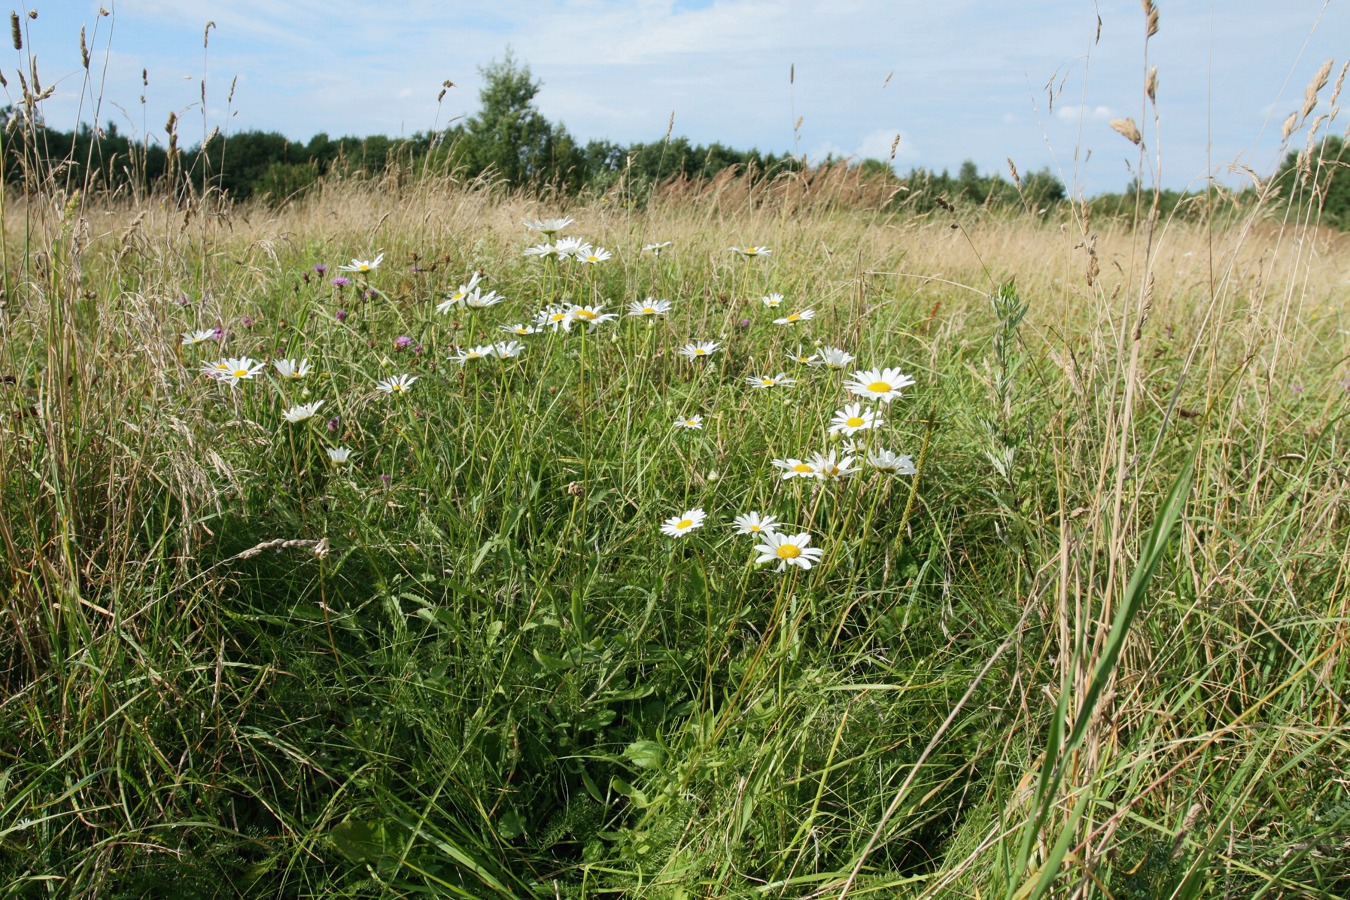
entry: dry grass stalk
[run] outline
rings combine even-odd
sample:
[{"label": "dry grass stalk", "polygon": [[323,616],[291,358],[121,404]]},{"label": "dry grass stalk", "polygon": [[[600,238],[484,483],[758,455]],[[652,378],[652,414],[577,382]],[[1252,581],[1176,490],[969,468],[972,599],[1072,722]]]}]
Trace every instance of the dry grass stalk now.
[{"label": "dry grass stalk", "polygon": [[1318,94],[1322,88],[1326,86],[1333,61],[1329,59],[1324,62],[1306,88],[1304,102],[1300,114],[1300,119],[1306,119],[1317,104]]}]

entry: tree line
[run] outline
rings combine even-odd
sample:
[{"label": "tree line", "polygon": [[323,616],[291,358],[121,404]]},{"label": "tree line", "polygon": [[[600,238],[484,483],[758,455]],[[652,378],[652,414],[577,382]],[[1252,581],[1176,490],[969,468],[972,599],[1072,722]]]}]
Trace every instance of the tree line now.
[{"label": "tree line", "polygon": [[[236,202],[259,198],[278,204],[302,195],[328,177],[390,172],[452,174],[465,179],[489,178],[512,188],[545,189],[566,194],[605,193],[622,180],[628,197],[640,200],[664,183],[712,179],[730,169],[735,177],[764,180],[807,168],[799,157],[732,148],[720,143],[696,146],[682,136],[625,145],[606,140],[576,141],[561,123],[550,123],[533,102],[542,84],[510,54],[484,68],[479,112],[445,131],[418,132],[406,138],[315,135],[303,143],[274,132],[248,131],[227,135],[214,133],[196,146],[180,148],[177,121],[172,115],[166,126],[167,144],[128,137],[112,123],[99,130],[86,125],[65,133],[7,107],[0,112],[8,126],[0,160],[6,185],[78,187],[143,196],[158,191],[214,191]],[[955,174],[918,168],[898,175],[887,161],[826,159],[821,165],[848,167],[884,186],[894,185],[889,202],[923,212],[950,206],[1015,209],[1042,215],[1068,199],[1062,181],[1048,169],[1022,174],[980,173],[974,161],[964,161]],[[1316,214],[1324,224],[1350,230],[1350,174],[1338,174],[1346,165],[1346,142],[1333,136],[1289,154],[1274,177],[1274,186],[1299,214]],[[1157,199],[1161,215],[1184,217],[1207,216],[1226,206],[1237,211],[1256,197],[1255,189],[1220,196],[1163,190]],[[1086,201],[1093,215],[1135,217],[1154,202],[1136,183],[1119,193],[1101,194]]]}]

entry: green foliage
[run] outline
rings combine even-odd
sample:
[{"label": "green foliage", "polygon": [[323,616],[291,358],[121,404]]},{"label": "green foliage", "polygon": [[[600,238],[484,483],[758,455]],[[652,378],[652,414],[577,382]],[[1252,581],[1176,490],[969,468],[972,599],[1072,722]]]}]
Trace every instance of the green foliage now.
[{"label": "green foliage", "polygon": [[1341,136],[1328,135],[1303,151],[1291,151],[1282,163],[1274,178],[1274,185],[1288,198],[1291,205],[1301,219],[1312,219],[1325,225],[1343,230],[1350,230],[1350,148]]}]

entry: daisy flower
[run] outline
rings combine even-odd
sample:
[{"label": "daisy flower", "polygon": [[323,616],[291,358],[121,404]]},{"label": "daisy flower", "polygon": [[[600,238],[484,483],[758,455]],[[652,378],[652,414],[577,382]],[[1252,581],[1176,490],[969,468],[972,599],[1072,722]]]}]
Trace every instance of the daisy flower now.
[{"label": "daisy flower", "polygon": [[368,273],[379,267],[384,257],[384,253],[382,252],[372,260],[365,260],[353,258],[350,264],[346,265],[342,265],[338,267],[341,271],[346,271],[360,273]]},{"label": "daisy flower", "polygon": [[573,256],[574,261],[584,265],[591,265],[600,263],[611,259],[612,255],[608,250],[602,247],[591,247],[587,246],[584,251],[579,249]]},{"label": "daisy flower", "polygon": [[493,345],[480,345],[469,348],[463,348],[452,358],[461,365],[464,365],[471,360],[483,359],[494,355],[494,349]]},{"label": "daisy flower", "polygon": [[390,394],[397,394],[406,392],[417,379],[418,376],[412,376],[405,374],[401,374],[380,381],[376,383],[375,388],[378,391]]},{"label": "daisy flower", "polygon": [[343,464],[349,460],[353,452],[350,448],[344,447],[338,447],[334,448],[327,448],[326,452],[330,460],[335,464]]},{"label": "daisy flower", "polygon": [[807,462],[820,478],[827,480],[836,480],[857,472],[858,468],[855,464],[856,458],[846,455],[841,459],[837,458],[835,450],[831,450],[828,455],[821,453],[817,453]]},{"label": "daisy flower", "polygon": [[772,252],[768,247],[751,245],[743,247],[731,247],[730,250],[739,254],[744,258],[766,255]]},{"label": "daisy flower", "polygon": [[809,569],[823,557],[823,549],[808,547],[811,539],[809,532],[790,535],[773,532],[765,535],[763,543],[756,545],[756,550],[761,554],[756,560],[756,564],[778,562],[776,571],[783,572],[789,565]]},{"label": "daisy flower", "polygon": [[276,359],[273,364],[278,376],[284,379],[302,379],[310,373],[310,364],[308,359],[303,359],[298,362],[292,359]]},{"label": "daisy flower", "polygon": [[290,408],[283,412],[283,416],[286,421],[292,423],[297,423],[302,422],[314,417],[325,401],[320,400],[313,403],[297,405]]},{"label": "daisy flower", "polygon": [[208,329],[182,333],[181,346],[187,347],[208,341],[215,340],[217,336],[215,329]]},{"label": "daisy flower", "polygon": [[763,516],[754,510],[745,514],[735,517],[733,521],[733,526],[738,534],[747,535],[766,535],[776,533],[779,523],[773,515]]},{"label": "daisy flower", "polygon": [[660,255],[661,251],[672,245],[672,241],[664,241],[664,242],[644,244],[641,252],[650,252],[658,256]]},{"label": "daisy flower", "polygon": [[694,430],[701,430],[703,427],[703,415],[693,415],[693,416],[677,418],[674,423],[675,427]]},{"label": "daisy flower", "polygon": [[834,369],[842,369],[855,360],[853,355],[839,348],[829,346],[821,347],[818,357],[819,364]]},{"label": "daisy flower", "polygon": [[504,298],[495,291],[489,291],[486,295],[477,290],[473,290],[464,298],[464,304],[466,307],[478,309],[491,307],[501,302]]},{"label": "daisy flower", "polygon": [[445,300],[436,307],[438,313],[446,313],[455,306],[462,306],[470,294],[474,292],[481,277],[480,273],[474,272],[467,284],[460,285],[456,291],[444,295]]},{"label": "daisy flower", "polygon": [[808,308],[799,312],[790,314],[786,316],[774,320],[774,324],[784,325],[812,319],[815,315],[814,310]]},{"label": "daisy flower", "polygon": [[746,378],[746,382],[751,386],[757,388],[764,389],[781,386],[789,386],[795,383],[795,379],[788,377],[785,372],[781,372],[775,376],[754,376]]},{"label": "daisy flower", "polygon": [[703,357],[707,357],[716,352],[721,348],[721,343],[717,341],[701,341],[697,342],[690,342],[680,348],[679,353],[688,359],[692,360]]},{"label": "daisy flower", "polygon": [[785,459],[775,459],[771,461],[772,465],[783,470],[781,477],[785,480],[797,477],[806,478],[820,478],[820,474],[811,463],[795,458],[787,458]]},{"label": "daisy flower", "polygon": [[517,341],[513,340],[497,342],[492,345],[492,354],[501,359],[513,358],[520,356],[524,349],[524,345]]},{"label": "daisy flower", "polygon": [[523,324],[517,324],[500,326],[500,330],[504,332],[519,335],[531,335],[542,331],[538,326]]},{"label": "daisy flower", "polygon": [[915,475],[918,471],[914,464],[912,456],[905,454],[896,454],[886,449],[879,449],[873,453],[869,454],[866,459],[867,463],[879,471],[900,475]]},{"label": "daisy flower", "polygon": [[820,359],[818,354],[808,354],[799,347],[796,353],[792,355],[792,359],[800,364],[813,366],[819,363]]},{"label": "daisy flower", "polygon": [[526,220],[522,223],[528,228],[548,236],[552,236],[574,222],[574,218],[567,217],[563,218],[557,218]]},{"label": "daisy flower", "polygon": [[546,326],[556,330],[560,327],[570,330],[571,314],[570,308],[560,305],[550,305],[536,315],[533,320],[536,325],[541,327]]},{"label": "daisy flower", "polygon": [[830,434],[840,434],[851,435],[857,432],[879,427],[884,423],[884,418],[870,410],[864,411],[860,403],[851,403],[835,413],[828,430]]},{"label": "daisy flower", "polygon": [[558,248],[551,243],[546,242],[528,247],[523,251],[525,256],[530,256],[542,258],[556,257],[558,254]]},{"label": "daisy flower", "polygon": [[855,395],[888,403],[894,399],[902,396],[902,389],[915,383],[913,378],[903,374],[899,368],[886,368],[855,371],[851,380],[845,383],[846,390]]},{"label": "daisy flower", "polygon": [[599,324],[618,318],[616,313],[601,313],[604,304],[596,304],[594,305],[574,305],[567,311],[568,319],[562,323],[563,329],[570,331],[571,324],[575,321],[585,322],[593,331]]},{"label": "daisy flower", "polygon": [[784,300],[784,296],[780,293],[773,293],[761,298],[761,301],[766,308],[773,309],[779,308]]},{"label": "daisy flower", "polygon": [[203,371],[210,376],[233,385],[237,384],[243,380],[250,380],[264,368],[264,362],[254,362],[249,356],[240,358],[225,358],[213,363],[203,364]]},{"label": "daisy flower", "polygon": [[693,508],[679,515],[670,517],[661,524],[661,531],[665,534],[672,537],[681,537],[701,526],[707,514],[700,508]]},{"label": "daisy flower", "polygon": [[591,245],[580,238],[573,237],[559,239],[555,244],[555,252],[560,259],[565,259],[577,254],[582,254],[590,251]]},{"label": "daisy flower", "polygon": [[650,297],[643,301],[633,301],[628,308],[628,315],[651,317],[667,315],[672,306],[671,300],[663,299],[655,299]]}]

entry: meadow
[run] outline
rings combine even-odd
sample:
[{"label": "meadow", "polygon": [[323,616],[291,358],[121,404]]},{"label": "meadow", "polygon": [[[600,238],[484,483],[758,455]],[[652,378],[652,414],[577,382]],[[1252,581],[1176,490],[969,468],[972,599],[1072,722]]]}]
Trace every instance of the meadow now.
[{"label": "meadow", "polygon": [[104,200],[54,189],[6,199],[0,377],[0,512],[5,626],[0,634],[0,889],[6,896],[191,897],[1342,897],[1350,893],[1348,436],[1350,240],[1273,199],[1231,221],[1149,220],[1092,222],[1081,205],[995,214],[970,205],[927,213],[863,201],[858,185],[805,173],[751,185],[728,177],[699,191],[549,199],[444,177],[331,180],[292,204],[232,206],[210,196]]}]

